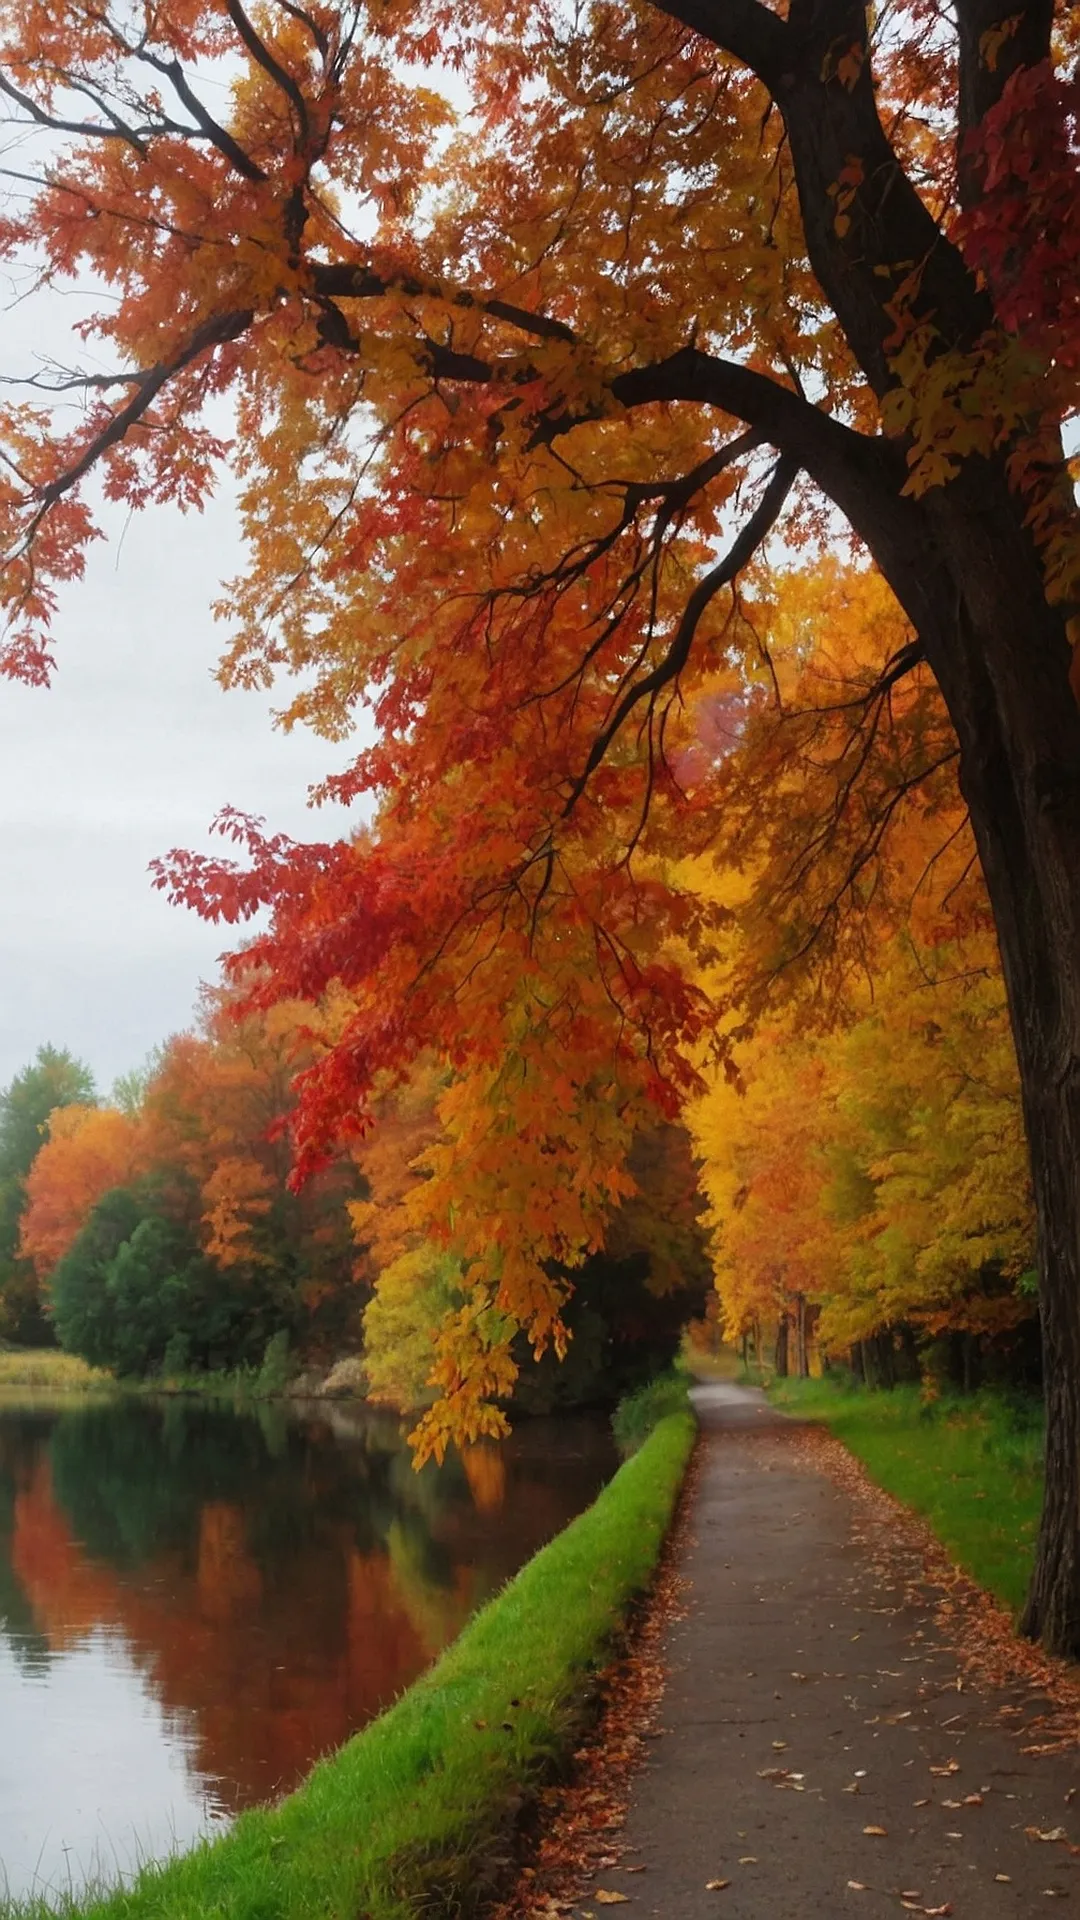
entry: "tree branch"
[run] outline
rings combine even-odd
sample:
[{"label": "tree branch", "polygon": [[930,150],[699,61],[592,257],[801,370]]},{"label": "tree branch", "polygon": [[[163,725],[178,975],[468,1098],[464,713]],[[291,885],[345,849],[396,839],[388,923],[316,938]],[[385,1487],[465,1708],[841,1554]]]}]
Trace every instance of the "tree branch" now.
[{"label": "tree branch", "polygon": [[226,9],[244,45],[255,62],[275,83],[290,102],[296,112],[301,141],[306,144],[309,138],[310,126],[306,103],[302,91],[291,74],[280,64],[258,34],[238,0],[225,0]]},{"label": "tree branch", "polygon": [[124,123],[99,101],[102,111],[108,115],[110,125],[91,122],[81,122],[54,115],[43,108],[30,96],[15,85],[0,71],[0,91],[21,108],[35,124],[53,131],[68,133],[82,138],[121,139],[141,155],[143,150],[141,142],[148,130],[137,131]]},{"label": "tree branch", "polygon": [[375,298],[394,293],[410,298],[434,298],[463,309],[479,311],[507,323],[536,338],[557,339],[572,344],[576,337],[572,329],[556,319],[520,308],[493,296],[476,295],[466,290],[451,290],[437,282],[424,280],[415,274],[387,277],[362,264],[315,262],[310,263],[311,279],[316,295],[327,300]]},{"label": "tree branch", "polygon": [[785,61],[790,59],[788,48],[789,35],[786,23],[758,0],[653,0],[659,10],[676,19],[715,45],[721,46],[753,71],[771,90],[779,83]]},{"label": "tree branch", "polygon": [[38,518],[86,475],[109,448],[121,442],[145,413],[158,393],[178,374],[209,350],[239,336],[251,325],[255,314],[250,310],[240,310],[215,317],[197,328],[184,348],[170,360],[161,362],[139,374],[128,377],[138,380],[138,390],[91,442],[76,462],[41,489]]},{"label": "tree branch", "polygon": [[568,818],[631,712],[645,699],[652,705],[662,688],[676,679],[686,665],[700,621],[712,599],[742,571],[772,529],[799,470],[797,461],[783,458],[778,462],[760,503],[726,555],[693,589],[666,654],[656,666],[627,689],[608,722],[595,738],[582,773],[577,777],[561,815]]},{"label": "tree branch", "polygon": [[254,182],[265,182],[270,177],[245,151],[230,133],[215,120],[191,86],[178,59],[166,59],[150,53],[148,49],[128,50],[139,60],[167,78],[180,99],[194,118],[202,135],[212,143],[242,176]]}]

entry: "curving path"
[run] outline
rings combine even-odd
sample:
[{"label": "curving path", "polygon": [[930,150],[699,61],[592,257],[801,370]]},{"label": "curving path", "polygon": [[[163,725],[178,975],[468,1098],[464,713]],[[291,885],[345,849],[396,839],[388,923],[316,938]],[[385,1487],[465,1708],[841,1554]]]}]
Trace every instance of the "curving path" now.
[{"label": "curving path", "polygon": [[[876,1920],[906,1912],[956,1915],[956,1920],[1019,1920],[1080,1905],[1080,1792],[1080,1749],[1036,1756],[1007,1725],[1027,1726],[1045,1704],[1025,1687],[1006,1693],[969,1690],[936,1622],[934,1595],[921,1583],[922,1559],[909,1541],[870,1538],[857,1504],[818,1465],[795,1425],[776,1415],[758,1392],[718,1383],[695,1389],[705,1439],[686,1555],[687,1611],[668,1637],[669,1680],[658,1734],[632,1794],[622,1864],[600,1875],[598,1886],[627,1896],[627,1920],[810,1920],[819,1915]],[[594,1912],[595,1890],[578,1911]]]}]

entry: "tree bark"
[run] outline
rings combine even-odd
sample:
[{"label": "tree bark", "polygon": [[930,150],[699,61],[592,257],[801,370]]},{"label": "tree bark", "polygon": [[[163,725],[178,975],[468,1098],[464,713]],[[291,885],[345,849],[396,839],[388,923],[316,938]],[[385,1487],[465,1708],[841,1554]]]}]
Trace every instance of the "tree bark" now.
[{"label": "tree bark", "polygon": [[777,1377],[784,1378],[788,1376],[788,1347],[789,1321],[786,1313],[782,1313],[779,1318],[774,1351],[774,1367]]},{"label": "tree bark", "polygon": [[804,1377],[804,1328],[802,1296],[797,1294],[794,1300],[795,1375],[799,1378]]},{"label": "tree bark", "polygon": [[1035,1196],[1047,1419],[1046,1487],[1034,1577],[1021,1629],[1068,1658],[1080,1656],[1080,714],[1068,684],[1069,651],[1060,614],[1048,605],[1036,557],[1021,521],[1022,509],[991,470],[972,467],[932,502],[941,552],[955,587],[954,606],[923,626],[923,638],[961,744],[960,776],[994,913],[1016,1045]]}]

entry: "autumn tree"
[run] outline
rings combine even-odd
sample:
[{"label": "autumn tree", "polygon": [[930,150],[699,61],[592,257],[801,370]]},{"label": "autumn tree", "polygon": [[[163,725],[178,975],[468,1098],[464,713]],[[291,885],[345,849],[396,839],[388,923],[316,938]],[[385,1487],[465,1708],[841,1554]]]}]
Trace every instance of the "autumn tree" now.
[{"label": "autumn tree", "polygon": [[[44,286],[83,275],[109,288],[91,323],[98,361],[40,369],[6,410],[7,671],[45,679],[50,611],[95,530],[85,482],[96,471],[111,498],[201,502],[228,447],[209,403],[230,392],[251,570],[227,595],[236,634],[225,676],[260,681],[282,662],[310,674],[292,712],[340,735],[358,698],[371,699],[381,739],[330,791],[381,795],[378,831],[364,843],[296,849],[233,817],[249,869],[178,859],[167,876],[179,896],[232,920],[269,900],[275,927],[257,946],[268,999],[346,987],[356,1010],[303,1083],[298,1132],[302,1170],[363,1121],[373,1079],[433,1045],[461,1072],[461,1126],[486,1204],[501,1156],[536,1193],[488,1248],[435,1172],[430,1203],[476,1263],[472,1302],[449,1330],[431,1445],[450,1429],[483,1431],[507,1349],[485,1334],[493,1304],[540,1342],[559,1339],[560,1291],[544,1275],[596,1245],[644,1105],[676,1105],[711,1012],[665,963],[665,939],[695,914],[662,865],[699,830],[665,753],[680,733],[680,701],[705,666],[738,672],[732,590],[775,526],[794,544],[849,527],[904,609],[908,635],[863,688],[857,715],[876,739],[886,694],[917,669],[942,693],[1001,946],[1034,1175],[1049,1418],[1045,1515],[1026,1629],[1062,1651],[1080,1651],[1080,717],[1068,686],[1079,549],[1060,428],[1076,404],[1076,17],[1041,0],[968,0],[871,14],[847,0],[670,0],[568,14],[558,7],[329,6],[213,0],[120,12],[35,0],[10,13],[0,45],[1,84],[26,157],[0,245]],[[830,820],[864,872],[857,777],[838,788]],[[424,68],[439,57],[468,97],[457,127]],[[57,399],[76,390],[86,402],[73,424]]]},{"label": "autumn tree", "polygon": [[[673,1358],[686,1320],[701,1312],[711,1285],[696,1172],[687,1135],[681,1127],[653,1125],[630,1142],[624,1173],[625,1197],[609,1212],[601,1244],[576,1268],[546,1275],[564,1295],[561,1314],[569,1344],[560,1360],[546,1351],[539,1366],[529,1364],[523,1335],[512,1323],[507,1330],[510,1362],[502,1391],[513,1408],[544,1413],[559,1405],[609,1404]],[[371,1396],[408,1413],[432,1400],[438,1340],[447,1320],[468,1310],[470,1283],[462,1251],[432,1242],[429,1186],[439,1167],[465,1168],[458,1132],[458,1092],[450,1073],[423,1057],[405,1083],[375,1100],[371,1132],[356,1151],[369,1195],[349,1210],[370,1264],[375,1293],[364,1312],[364,1360]],[[515,1204],[512,1167],[491,1191],[491,1206],[506,1216]],[[495,1152],[506,1158],[504,1136],[496,1135]],[[532,1206],[536,1196],[528,1191],[518,1199]],[[500,1224],[493,1218],[489,1231],[497,1237]]]},{"label": "autumn tree", "polygon": [[95,1093],[91,1071],[66,1051],[46,1045],[39,1048],[34,1062],[17,1074],[0,1096],[0,1333],[25,1341],[51,1340],[52,1334],[42,1312],[37,1276],[32,1262],[20,1249],[20,1222],[27,1201],[27,1179],[45,1139],[49,1117],[57,1110],[94,1101]]},{"label": "autumn tree", "polygon": [[89,1107],[75,1103],[55,1110],[48,1119],[47,1131],[25,1181],[25,1203],[20,1226],[19,1254],[32,1263],[40,1283],[46,1283],[51,1272],[86,1223],[104,1193],[131,1184],[148,1166],[144,1133],[137,1119],[114,1108]]},{"label": "autumn tree", "polygon": [[868,987],[854,987],[849,1020],[821,1035],[765,1023],[740,1052],[741,1085],[719,1076],[689,1111],[714,1235],[717,1282],[730,1334],[787,1320],[793,1335],[791,1361],[797,1362],[808,1304],[817,1311],[816,1336],[827,1353],[845,1359],[851,1349],[904,1334],[912,1352],[945,1336],[962,1336],[968,1356],[981,1345],[1007,1351],[1014,1333],[1034,1311],[1025,1288],[1033,1257],[1034,1225],[1012,1046],[998,967],[966,969],[944,948],[932,956],[900,946]]},{"label": "autumn tree", "polygon": [[331,1350],[350,1324],[358,1327],[365,1291],[357,1289],[361,1266],[350,1228],[348,1205],[363,1193],[363,1180],[348,1154],[327,1163],[299,1193],[290,1189],[291,1146],[284,1124],[291,1106],[293,1076],[311,1062],[310,1009],[291,1001],[239,1020],[232,1017],[233,995],[206,991],[194,1030],[174,1037],[161,1050],[145,1084],[140,1121],[148,1162],[163,1177],[178,1174],[187,1185],[194,1205],[190,1225],[207,1257],[237,1282],[246,1272],[254,1300],[276,1299],[279,1321],[302,1346]]}]

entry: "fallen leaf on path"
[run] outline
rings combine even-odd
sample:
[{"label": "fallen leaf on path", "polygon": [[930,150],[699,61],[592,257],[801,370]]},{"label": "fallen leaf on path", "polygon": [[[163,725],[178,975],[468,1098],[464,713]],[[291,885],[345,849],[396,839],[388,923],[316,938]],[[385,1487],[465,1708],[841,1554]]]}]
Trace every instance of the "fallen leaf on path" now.
[{"label": "fallen leaf on path", "polygon": [[645,1863],[640,1864],[633,1864],[624,1866],[622,1870],[627,1873],[644,1873],[647,1869]]},{"label": "fallen leaf on path", "polygon": [[931,1764],[929,1770],[932,1775],[942,1777],[957,1773],[960,1769],[960,1763],[953,1757],[946,1763],[937,1765]]},{"label": "fallen leaf on path", "polygon": [[922,1910],[926,1916],[948,1916],[952,1914],[953,1908],[951,1903],[947,1903],[933,1907],[926,1907]]},{"label": "fallen leaf on path", "polygon": [[887,1830],[883,1827],[876,1825],[868,1825],[863,1827],[863,1833],[868,1836],[883,1837],[887,1837]]},{"label": "fallen leaf on path", "polygon": [[593,1896],[598,1904],[607,1905],[628,1903],[629,1896],[620,1891],[603,1889],[596,1889]]},{"label": "fallen leaf on path", "polygon": [[856,1780],[842,1789],[845,1793],[858,1794],[861,1790],[860,1783]]},{"label": "fallen leaf on path", "polygon": [[782,1740],[774,1740],[772,1743],[773,1750],[778,1752],[786,1750],[788,1743]]},{"label": "fallen leaf on path", "polygon": [[980,1806],[984,1804],[983,1793],[974,1793],[964,1797],[963,1805],[970,1806]]},{"label": "fallen leaf on path", "polygon": [[932,1804],[928,1798],[921,1798],[916,1800],[913,1804],[916,1808],[922,1808]]},{"label": "fallen leaf on path", "polygon": [[849,1879],[846,1886],[851,1890],[862,1891],[866,1890],[866,1884],[857,1881]]},{"label": "fallen leaf on path", "polygon": [[741,1865],[750,1864],[757,1864],[758,1860],[756,1856],[751,1856],[741,1856],[738,1863]]},{"label": "fallen leaf on path", "polygon": [[941,1803],[942,1807],[952,1810],[959,1809],[963,1803],[958,1799],[944,1799]]},{"label": "fallen leaf on path", "polygon": [[997,1873],[994,1877],[996,1882],[1003,1883],[1011,1883],[1011,1876],[1003,1873]]},{"label": "fallen leaf on path", "polygon": [[1030,1839],[1045,1842],[1059,1842],[1067,1839],[1066,1830],[1060,1826],[1046,1830],[1041,1830],[1034,1826],[1025,1827],[1025,1835]]},{"label": "fallen leaf on path", "polygon": [[722,1890],[730,1886],[731,1882],[727,1879],[714,1879],[705,1883],[706,1890]]}]

